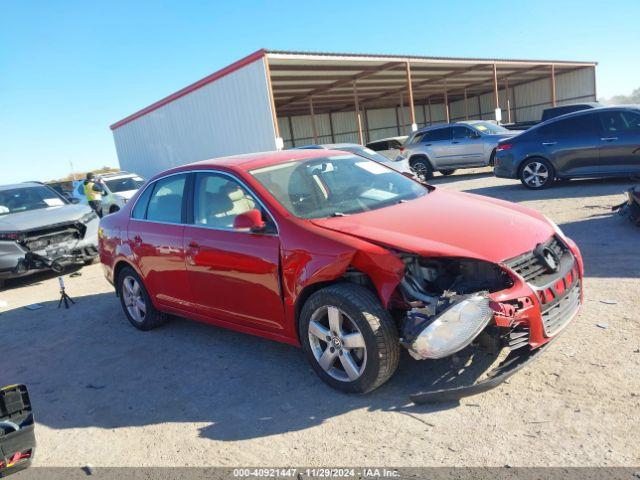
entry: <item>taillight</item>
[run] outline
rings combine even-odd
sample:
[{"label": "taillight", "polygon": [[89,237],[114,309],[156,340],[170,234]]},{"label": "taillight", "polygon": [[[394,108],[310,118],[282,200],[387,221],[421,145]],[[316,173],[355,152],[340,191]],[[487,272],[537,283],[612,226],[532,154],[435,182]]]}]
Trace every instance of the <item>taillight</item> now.
[{"label": "taillight", "polygon": [[11,241],[16,241],[20,240],[21,236],[19,232],[0,232],[0,240]]},{"label": "taillight", "polygon": [[499,144],[497,147],[496,151],[498,152],[506,150],[511,149],[513,145],[508,143],[503,143],[505,144]]},{"label": "taillight", "polygon": [[399,150],[400,153],[404,152],[405,148],[406,147],[400,147]]}]

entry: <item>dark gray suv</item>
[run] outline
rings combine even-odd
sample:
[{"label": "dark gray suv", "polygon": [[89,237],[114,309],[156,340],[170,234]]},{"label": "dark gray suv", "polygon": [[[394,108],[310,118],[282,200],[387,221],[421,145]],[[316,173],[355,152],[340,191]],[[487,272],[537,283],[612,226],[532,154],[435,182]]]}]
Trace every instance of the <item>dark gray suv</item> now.
[{"label": "dark gray suv", "polygon": [[499,143],[495,159],[494,172],[497,177],[520,179],[524,186],[533,189],[547,188],[557,179],[631,176],[640,174],[640,106],[618,106],[593,109],[567,114],[542,123],[513,138],[504,140]]}]

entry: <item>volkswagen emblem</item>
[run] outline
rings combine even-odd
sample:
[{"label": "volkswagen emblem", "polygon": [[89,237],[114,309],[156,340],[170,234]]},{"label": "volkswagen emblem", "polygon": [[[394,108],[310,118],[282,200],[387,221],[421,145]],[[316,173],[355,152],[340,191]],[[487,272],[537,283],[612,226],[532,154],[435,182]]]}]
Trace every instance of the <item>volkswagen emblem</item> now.
[{"label": "volkswagen emblem", "polygon": [[548,246],[538,245],[535,250],[535,254],[538,259],[546,268],[550,272],[557,272],[560,267],[560,260],[557,254],[550,248]]}]

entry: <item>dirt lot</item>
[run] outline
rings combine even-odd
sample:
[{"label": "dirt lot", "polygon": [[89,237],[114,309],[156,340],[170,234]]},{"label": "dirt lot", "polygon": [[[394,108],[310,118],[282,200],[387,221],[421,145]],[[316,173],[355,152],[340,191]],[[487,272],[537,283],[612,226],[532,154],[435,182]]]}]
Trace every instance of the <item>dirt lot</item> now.
[{"label": "dirt lot", "polygon": [[[538,209],[554,219],[581,247],[586,263],[586,302],[579,316],[543,356],[495,390],[463,400],[460,405],[413,406],[406,396],[432,380],[431,363],[413,361],[405,354],[397,375],[387,384],[368,396],[349,396],[332,391],[315,376],[298,349],[180,319],[149,333],[138,332],[127,323],[111,287],[103,278],[99,264],[82,269],[80,277],[66,279],[69,293],[79,302],[69,310],[57,310],[58,286],[54,277],[42,276],[10,283],[0,298],[8,304],[0,309],[1,344],[0,384],[23,382],[29,385],[37,416],[38,451],[35,465],[60,466],[169,466],[184,464],[193,466],[284,465],[327,466],[353,465],[426,466],[450,465],[503,466],[639,465],[640,451],[637,436],[640,426],[640,230],[608,211],[610,206],[623,200],[622,193],[631,183],[623,181],[575,181],[541,192],[527,191],[516,182],[494,179],[488,171],[467,172],[449,177],[436,177],[434,185],[520,202]],[[45,307],[31,312],[22,307],[39,301]]]}]

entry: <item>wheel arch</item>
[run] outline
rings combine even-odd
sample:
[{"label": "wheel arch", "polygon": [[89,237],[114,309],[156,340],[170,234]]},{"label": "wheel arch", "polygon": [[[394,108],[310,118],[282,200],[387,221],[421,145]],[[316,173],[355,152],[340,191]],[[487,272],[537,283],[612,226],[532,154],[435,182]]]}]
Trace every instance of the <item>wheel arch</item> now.
[{"label": "wheel arch", "polygon": [[140,278],[144,285],[143,277],[141,273],[137,267],[133,263],[128,260],[124,258],[119,258],[115,263],[113,269],[113,280],[117,296],[119,296],[117,285],[118,279],[120,274],[125,267],[129,267],[133,269]]},{"label": "wheel arch", "polygon": [[550,159],[543,155],[538,153],[533,153],[526,156],[518,163],[517,168],[517,172],[518,178],[519,178],[523,168],[524,168],[525,163],[530,160],[536,159],[540,159],[544,160],[550,164],[554,169],[554,173],[555,172],[555,168],[552,163]]},{"label": "wheel arch", "polygon": [[434,164],[427,154],[423,153],[416,153],[418,154],[414,154],[409,157],[409,165],[412,166],[415,161],[420,160],[426,160],[434,171],[435,169]]}]

